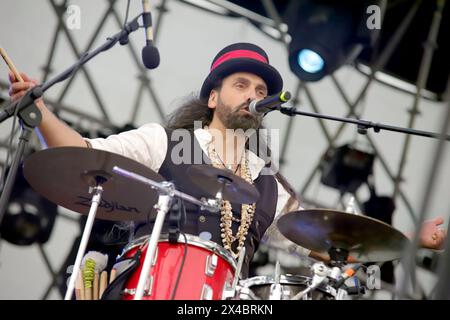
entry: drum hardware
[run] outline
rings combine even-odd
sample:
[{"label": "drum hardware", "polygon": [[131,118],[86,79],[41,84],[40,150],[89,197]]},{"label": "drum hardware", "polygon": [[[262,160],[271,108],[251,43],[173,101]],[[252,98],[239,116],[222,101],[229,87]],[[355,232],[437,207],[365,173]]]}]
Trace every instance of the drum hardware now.
[{"label": "drum hardware", "polygon": [[181,201],[178,201],[173,203],[171,210],[170,210],[168,219],[169,223],[169,227],[168,231],[169,237],[169,242],[172,243],[176,243],[178,238],[179,237],[182,225],[182,206],[180,202]]},{"label": "drum hardware", "polygon": [[204,283],[202,290],[200,298],[200,300],[212,300],[213,298],[213,290],[209,285],[205,284]]},{"label": "drum hardware", "polygon": [[[150,275],[150,261],[152,261],[160,236],[164,220],[174,196],[200,206],[212,212],[219,212],[220,206],[211,206],[209,202],[202,200],[198,200],[191,196],[176,190],[174,185],[168,182],[164,182],[159,183],[135,173],[129,171],[114,165],[112,171],[124,177],[139,181],[150,186],[152,189],[156,189],[159,195],[158,204],[154,207],[157,211],[156,219],[148,243],[147,251],[135,295],[133,300],[142,300],[145,280]],[[256,200],[259,195],[255,187],[238,177],[234,178],[221,175],[225,171],[219,169],[209,170],[210,166],[199,165],[190,167],[190,176],[193,177],[194,173],[199,174],[201,181],[205,173],[216,176],[214,186],[219,190],[215,193],[220,199],[233,200],[242,203],[246,196],[253,201]],[[213,289],[205,284],[202,290],[201,297],[207,299],[213,296]],[[235,278],[239,276],[242,266],[242,262],[235,275]],[[208,179],[203,178],[203,185],[207,185]],[[210,183],[209,187],[214,188]],[[243,259],[243,254],[239,260]],[[215,202],[220,204],[220,201]]]},{"label": "drum hardware", "polygon": [[65,300],[71,300],[74,288],[75,288],[75,282],[77,278],[80,271],[81,264],[87,245],[94,221],[96,212],[101,199],[101,197],[103,190],[102,184],[106,181],[100,177],[96,180],[97,184],[94,188],[90,188],[90,190],[93,194],[91,207],[89,211],[88,218],[86,222],[82,237],[79,248],[77,254],[74,266],[73,271],[70,278],[68,287],[65,296]]},{"label": "drum hardware", "polygon": [[[167,234],[163,234],[159,239],[158,246],[159,256],[155,265],[150,272],[153,277],[152,288],[153,292],[151,296],[144,295],[143,300],[162,300],[171,299],[196,300],[203,298],[208,298],[212,293],[212,299],[218,300],[221,299],[225,288],[231,288],[232,282],[236,268],[236,262],[232,257],[230,253],[216,243],[190,235],[186,235],[186,240],[181,234],[176,245],[169,242]],[[123,286],[129,289],[135,289],[140,277],[148,243],[148,235],[135,240],[124,249],[121,259],[125,259],[135,256],[138,250],[142,250],[143,253],[138,268],[129,274]],[[207,259],[213,255],[217,256],[217,266],[213,275],[209,276],[205,274]],[[174,277],[174,270],[178,270],[182,267],[181,257],[185,251],[186,245],[188,249],[181,277]],[[135,291],[130,294],[125,296],[110,296],[106,299],[116,299],[133,300]],[[208,285],[211,289],[207,288],[203,285]],[[175,291],[175,287],[179,288]]]},{"label": "drum hardware", "polygon": [[292,298],[290,299],[293,300],[299,300],[301,299],[312,290],[313,290],[321,284],[327,277],[328,273],[328,269],[323,262],[317,262],[312,266],[312,270],[314,274],[312,280],[311,284],[304,290],[299,293]]},{"label": "drum hardware", "polygon": [[[164,181],[162,177],[147,167],[135,161],[117,154],[105,151],[88,148],[74,147],[61,147],[48,149],[33,153],[24,162],[24,175],[30,185],[43,196],[49,200],[63,207],[73,211],[88,215],[73,270],[65,296],[65,300],[71,300],[73,293],[76,279],[80,271],[81,262],[92,230],[92,226],[95,218],[116,221],[146,221],[156,216],[156,222],[146,257],[144,270],[137,288],[135,298],[142,298],[150,265],[155,259],[156,244],[158,240],[164,218],[174,197],[180,198],[195,204],[206,210],[217,213],[220,209],[219,201],[199,200],[176,190],[173,184]],[[226,181],[222,178],[222,183],[218,182],[224,199],[229,200],[227,196],[239,201],[240,193],[244,196],[258,194],[255,187],[244,181]],[[151,186],[151,190],[146,190],[141,186],[142,181]],[[218,176],[219,168],[213,172]]]},{"label": "drum hardware", "polygon": [[232,288],[235,289],[238,284],[245,256],[246,249],[245,246],[243,246],[239,253],[238,261],[234,279],[233,282]]},{"label": "drum hardware", "polygon": [[156,263],[158,255],[158,248],[156,248],[155,252],[152,262],[152,264],[150,265],[155,266],[156,264]]},{"label": "drum hardware", "polygon": [[259,192],[254,186],[248,183],[242,178],[227,170],[216,168],[210,165],[200,164],[201,165],[190,166],[187,171],[187,176],[191,183],[200,188],[205,194],[211,198],[216,199],[216,201],[227,200],[233,203],[248,204],[256,202],[259,197]]},{"label": "drum hardware", "polygon": [[[143,270],[139,280],[134,298],[134,300],[141,300],[144,294],[145,286],[149,277],[150,267],[153,260],[155,259],[156,247],[161,231],[164,221],[166,215],[170,207],[171,202],[174,188],[172,184],[167,182],[163,182],[161,186],[167,190],[162,189],[158,200],[158,204],[154,206],[157,211],[157,215],[155,223],[150,237],[145,260],[144,259]],[[117,168],[118,167],[114,167],[113,170]]]},{"label": "drum hardware", "polygon": [[[273,291],[271,292],[272,286],[275,282],[274,276],[257,276],[252,278],[241,280],[240,283],[239,291],[236,295],[242,300],[275,300],[276,297]],[[282,288],[281,300],[290,300],[292,297],[308,288],[311,284],[311,278],[307,276],[284,274],[286,275],[280,275],[280,279],[279,283]],[[329,285],[324,281],[313,290],[308,291],[304,296],[303,299],[308,300],[335,300],[336,294],[336,290]]]},{"label": "drum hardware", "polygon": [[248,287],[239,287],[241,286],[237,287],[237,299],[244,300],[261,300],[261,298],[257,297],[252,290]]},{"label": "drum hardware", "polygon": [[269,300],[283,300],[284,296],[283,297],[284,292],[282,287],[280,283],[280,275],[281,277],[280,270],[280,265],[279,261],[277,261],[275,267],[275,276],[274,274],[275,283],[271,285],[270,289],[270,293]]},{"label": "drum hardware", "polygon": [[333,263],[338,267],[348,262],[346,258],[351,257],[354,262],[382,262],[401,258],[405,247],[409,241],[404,234],[383,222],[370,217],[333,210],[325,209],[311,209],[287,213],[278,220],[277,225],[279,230],[286,238],[303,247],[319,253],[328,253]]},{"label": "drum hardware", "polygon": [[218,257],[214,253],[211,255],[207,256],[206,263],[205,273],[206,275],[211,277],[213,276],[218,264]]},{"label": "drum hardware", "polygon": [[230,288],[225,288],[224,291],[223,295],[223,299],[237,299],[237,294],[241,289],[238,285],[242,268],[245,256],[246,249],[244,245],[239,252],[239,253],[237,265],[232,284]]},{"label": "drum hardware", "polygon": [[[147,296],[151,296],[152,292],[153,284],[153,278],[151,275],[148,279],[148,280],[146,283],[144,295]],[[123,290],[123,294],[132,295],[136,295],[136,291],[138,291],[134,288],[128,289],[130,288],[126,288]]]},{"label": "drum hardware", "polygon": [[[173,249],[173,261],[177,261],[184,244],[179,239],[172,245],[164,247],[161,235],[162,224],[175,197],[180,198],[212,212],[219,212],[221,199],[243,203],[250,200],[255,202],[256,189],[250,185],[209,166],[193,166],[189,173],[190,179],[199,172],[203,173],[204,184],[215,198],[198,199],[176,190],[174,185],[168,182],[148,168],[127,158],[101,150],[68,147],[47,149],[31,155],[24,163],[24,174],[30,185],[50,200],[66,208],[89,215],[77,255],[82,258],[91,231],[93,220],[97,218],[116,221],[133,220],[141,221],[156,218],[152,235],[145,237],[140,245],[129,250],[143,250],[142,267],[133,274],[134,283],[129,282],[121,292],[129,298],[140,299],[157,299],[162,296],[161,290],[169,292],[171,287],[161,288],[164,279],[150,269],[159,270],[162,258],[157,257],[157,251],[161,250],[162,257]],[[361,288],[347,288],[344,283],[351,275],[341,271],[347,266],[349,257],[358,262],[386,261],[400,257],[403,248],[407,241],[403,234],[388,225],[370,217],[332,210],[314,209],[287,213],[279,219],[277,224],[280,231],[286,238],[303,247],[322,253],[328,253],[331,259],[329,266],[317,263],[312,266],[313,277],[281,275],[278,261],[272,277],[258,277],[242,280],[240,276],[245,254],[245,247],[241,250],[237,263],[220,245],[199,239],[192,242],[192,236],[188,235],[190,252],[199,250],[201,259],[195,258],[191,266],[198,264],[195,275],[204,275],[194,295],[179,295],[194,299],[233,299],[252,300],[267,299],[271,300],[326,299],[345,299],[350,295],[361,293]],[[65,298],[70,299],[75,284],[69,285]],[[185,283],[182,294],[195,292]],[[76,261],[72,277],[76,278],[80,261]],[[142,189],[142,183],[150,186],[151,190]]]}]

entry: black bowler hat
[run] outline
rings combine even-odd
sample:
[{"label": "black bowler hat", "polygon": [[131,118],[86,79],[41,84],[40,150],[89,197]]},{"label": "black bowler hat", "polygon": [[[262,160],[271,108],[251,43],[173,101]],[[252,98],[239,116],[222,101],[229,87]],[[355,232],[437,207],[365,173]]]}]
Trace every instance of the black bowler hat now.
[{"label": "black bowler hat", "polygon": [[208,98],[211,90],[224,78],[236,72],[248,72],[256,75],[262,78],[266,83],[268,90],[268,95],[276,94],[282,90],[283,85],[283,81],[278,71],[269,64],[269,59],[265,51],[258,46],[250,43],[236,43],[223,48],[215,57],[211,65],[210,72],[203,84],[200,93],[200,98]]}]

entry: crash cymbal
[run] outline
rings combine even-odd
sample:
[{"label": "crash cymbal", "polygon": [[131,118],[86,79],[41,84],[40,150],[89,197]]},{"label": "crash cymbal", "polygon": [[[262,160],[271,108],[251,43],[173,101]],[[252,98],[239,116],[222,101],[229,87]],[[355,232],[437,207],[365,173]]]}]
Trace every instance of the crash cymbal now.
[{"label": "crash cymbal", "polygon": [[131,171],[158,182],[164,181],[162,177],[147,167],[133,160],[114,153],[89,148],[73,147],[60,147],[39,151],[29,156],[24,163],[24,176],[32,187],[40,194],[49,200],[61,206],[82,214],[89,214],[92,196],[89,192],[89,187],[94,187],[98,179],[102,181],[103,192],[97,212],[96,218],[115,221],[128,220],[138,221],[147,219],[154,213],[153,206],[157,202],[158,196],[157,192],[139,182],[115,174],[111,169],[115,166]]},{"label": "crash cymbal", "polygon": [[217,193],[223,188],[223,199],[234,203],[247,204],[253,203],[257,201],[259,197],[259,193],[256,187],[246,181],[228,170],[216,168],[210,165],[202,164],[189,167],[187,174],[190,180],[208,196],[215,199]]},{"label": "crash cymbal", "polygon": [[285,237],[297,244],[308,249],[321,253],[329,253],[332,248],[340,250],[346,250],[351,257],[355,258],[357,262],[380,262],[394,260],[400,258],[406,245],[409,240],[402,233],[391,226],[378,220],[362,215],[343,212],[335,210],[321,209],[311,209],[291,212],[286,214],[279,219],[277,223],[278,228]]}]

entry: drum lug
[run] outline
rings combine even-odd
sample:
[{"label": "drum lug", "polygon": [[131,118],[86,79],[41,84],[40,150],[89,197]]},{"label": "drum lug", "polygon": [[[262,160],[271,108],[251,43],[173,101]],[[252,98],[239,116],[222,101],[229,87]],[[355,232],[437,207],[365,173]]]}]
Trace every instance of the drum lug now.
[{"label": "drum lug", "polygon": [[237,298],[240,300],[262,300],[254,294],[250,288],[246,287],[239,287],[239,285],[236,291],[237,291]]},{"label": "drum lug", "polygon": [[284,300],[285,293],[282,286],[278,283],[279,284],[272,284],[270,287],[269,301],[270,300]]},{"label": "drum lug", "polygon": [[[146,284],[144,291],[144,296],[151,296],[152,292],[153,280],[153,276],[150,276]],[[126,288],[121,292],[125,295],[135,295],[136,291],[136,288],[130,288],[132,289]]]},{"label": "drum lug", "polygon": [[202,290],[200,300],[212,300],[213,298],[213,290],[209,285],[205,284],[204,283]]},{"label": "drum lug", "polygon": [[122,294],[127,295],[135,295],[136,289],[131,289],[125,288],[122,292]]},{"label": "drum lug", "polygon": [[233,288],[232,283],[228,281],[226,281],[223,287],[222,294],[222,300],[232,299],[236,297],[236,289],[238,288]]},{"label": "drum lug", "polygon": [[207,256],[206,261],[205,273],[206,275],[211,277],[213,276],[218,264],[218,258],[216,254],[211,254],[213,255]]}]

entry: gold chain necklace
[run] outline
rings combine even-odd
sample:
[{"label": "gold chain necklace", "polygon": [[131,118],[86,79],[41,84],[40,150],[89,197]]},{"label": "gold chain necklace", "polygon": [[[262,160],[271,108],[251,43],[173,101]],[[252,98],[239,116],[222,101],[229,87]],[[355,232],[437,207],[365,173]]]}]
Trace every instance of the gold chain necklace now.
[{"label": "gold chain necklace", "polygon": [[[229,251],[235,259],[239,256],[240,251],[244,245],[246,237],[254,216],[256,205],[255,203],[251,204],[241,204],[241,216],[240,220],[233,217],[231,204],[228,200],[223,200],[221,206],[221,221],[220,225],[222,242],[225,249]],[[240,176],[248,182],[253,184],[249,168],[247,157],[243,156],[241,157],[240,172]],[[217,168],[221,168],[224,166],[217,153],[212,142],[208,145],[208,152],[212,165]],[[240,224],[237,232],[234,236],[232,233],[232,222],[233,220],[241,223]],[[237,240],[238,242],[236,253],[232,248],[232,244]]]}]

